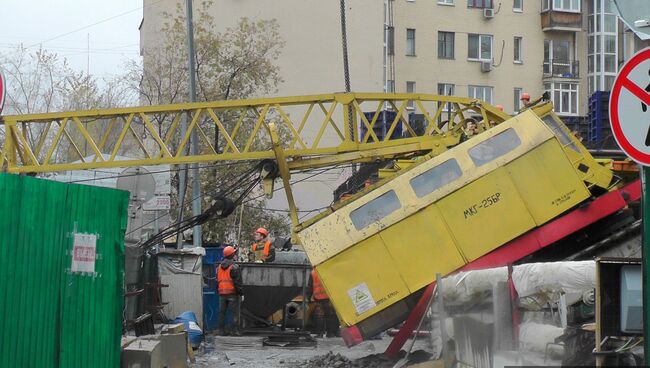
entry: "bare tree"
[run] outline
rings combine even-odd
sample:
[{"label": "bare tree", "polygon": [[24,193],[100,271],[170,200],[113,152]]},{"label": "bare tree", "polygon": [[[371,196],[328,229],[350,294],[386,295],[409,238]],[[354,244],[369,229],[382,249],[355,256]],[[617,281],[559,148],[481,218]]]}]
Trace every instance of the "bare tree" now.
[{"label": "bare tree", "polygon": [[[274,93],[281,80],[278,67],[275,63],[284,45],[279,33],[279,26],[275,20],[264,20],[252,21],[246,18],[240,19],[236,26],[218,33],[214,17],[210,16],[211,1],[203,1],[195,12],[195,46],[197,69],[197,101],[209,101],[247,98]],[[163,37],[160,43],[144,49],[142,63],[131,62],[126,67],[129,87],[138,92],[143,104],[163,104],[184,102],[188,100],[187,73],[186,24],[184,9],[178,4],[175,12],[162,14],[165,20],[160,33]],[[250,167],[245,165],[217,166],[210,170],[204,170],[202,176],[202,187],[207,195],[219,193],[230,179],[241,175]],[[257,209],[246,212],[246,223],[272,227],[275,232],[287,234],[289,230],[286,214]],[[219,241],[236,238],[233,228],[239,228],[235,223],[238,219],[234,218],[223,221],[217,221],[204,225],[204,235],[208,240]],[[153,117],[160,135],[166,135],[174,116],[162,114]],[[212,135],[215,148],[219,151],[223,141],[216,126],[199,122],[204,130]],[[232,111],[215,112],[228,131],[233,128],[237,118]],[[251,131],[255,115],[245,117],[242,129]],[[183,199],[173,198],[174,208],[183,202],[189,207],[190,197]],[[262,209],[265,205],[265,200],[256,199],[248,203]],[[243,239],[250,240],[250,229],[243,228]],[[248,135],[243,131],[234,139],[243,140]],[[230,196],[237,197],[241,189],[237,188]],[[174,187],[178,190],[178,181],[176,176],[173,180]],[[268,145],[269,141],[255,141],[259,145]]]}]

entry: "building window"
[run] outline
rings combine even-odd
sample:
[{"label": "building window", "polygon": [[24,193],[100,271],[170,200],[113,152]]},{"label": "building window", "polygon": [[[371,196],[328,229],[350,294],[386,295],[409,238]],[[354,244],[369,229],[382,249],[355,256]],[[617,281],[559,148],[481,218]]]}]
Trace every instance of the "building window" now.
[{"label": "building window", "polygon": [[408,56],[415,56],[415,29],[407,29],[407,34],[406,55]]},{"label": "building window", "polygon": [[438,0],[438,4],[445,5],[454,5],[454,0]]},{"label": "building window", "polygon": [[[416,91],[416,83],[413,81],[407,81],[406,84],[406,92],[409,93],[415,93]],[[407,108],[408,109],[414,109],[414,101],[410,100],[408,103]]]},{"label": "building window", "polygon": [[489,86],[485,86],[469,85],[468,88],[468,97],[482,100],[490,104],[492,104],[493,87]]},{"label": "building window", "polygon": [[455,34],[452,32],[446,32],[438,31],[438,59],[454,59],[454,40]]},{"label": "building window", "polygon": [[[455,87],[454,84],[440,83],[437,87],[437,91],[438,95],[445,96],[453,96]],[[442,112],[447,112],[448,117],[444,120],[442,115],[438,118],[439,122],[445,120],[449,120],[450,116],[449,116],[452,110],[452,103],[445,103],[442,109]]]},{"label": "building window", "polygon": [[387,51],[388,55],[394,55],[394,27],[388,25],[387,30],[387,36],[386,34],[387,39],[386,44],[387,42]]},{"label": "building window", "polygon": [[468,8],[493,8],[493,1],[491,0],[468,0]]},{"label": "building window", "polygon": [[523,0],[513,0],[513,11],[518,12],[522,12],[523,10]]},{"label": "building window", "polygon": [[468,59],[491,61],[492,59],[492,36],[490,35],[468,34]]},{"label": "building window", "polygon": [[386,92],[389,93],[394,93],[395,91],[395,81],[393,80],[387,80]]},{"label": "building window", "polygon": [[545,88],[549,93],[554,106],[554,110],[561,115],[579,115],[578,102],[578,95],[579,91],[578,84],[574,83],[545,83]]},{"label": "building window", "polygon": [[521,96],[523,92],[523,88],[514,88],[514,98],[513,105],[515,114],[516,113],[520,111],[522,107],[521,104]]},{"label": "building window", "polygon": [[542,11],[551,10],[571,12],[581,12],[580,4],[580,0],[542,0]]},{"label": "building window", "polygon": [[521,63],[523,62],[522,55],[522,37],[514,37],[514,62],[517,63]]},{"label": "building window", "polygon": [[543,70],[544,74],[555,76],[578,77],[579,73],[577,61],[572,60],[572,49],[570,41],[546,40],[544,42],[544,57]]}]

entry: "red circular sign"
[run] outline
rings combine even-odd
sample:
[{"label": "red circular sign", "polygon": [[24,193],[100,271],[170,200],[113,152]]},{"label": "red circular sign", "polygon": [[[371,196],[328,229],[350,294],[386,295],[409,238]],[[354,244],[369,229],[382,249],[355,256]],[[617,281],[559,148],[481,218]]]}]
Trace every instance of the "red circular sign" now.
[{"label": "red circular sign", "polygon": [[[647,106],[643,111],[650,107],[650,95],[647,91],[650,86],[646,87],[641,87],[629,78],[631,73],[643,62],[650,59],[650,48],[646,48],[633,56],[623,67],[620,71],[613,85],[610,97],[609,113],[611,128],[614,136],[618,144],[623,151],[634,160],[644,165],[650,166],[650,154],[641,151],[635,144],[631,143],[631,137],[626,136],[623,130],[623,126],[635,124],[641,124],[646,122],[636,121],[621,120],[621,112],[628,106],[621,106],[621,91],[626,90],[636,97],[637,108],[643,105]],[[648,76],[648,71],[645,71],[645,75]],[[650,127],[648,134],[650,138]]]}]

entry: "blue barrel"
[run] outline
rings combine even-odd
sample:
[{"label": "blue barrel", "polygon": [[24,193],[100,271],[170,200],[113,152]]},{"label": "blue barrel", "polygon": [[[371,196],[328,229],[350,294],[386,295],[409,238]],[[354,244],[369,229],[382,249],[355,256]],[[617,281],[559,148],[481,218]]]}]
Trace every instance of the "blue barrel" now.
[{"label": "blue barrel", "polygon": [[203,335],[202,331],[197,322],[197,319],[195,313],[191,311],[186,311],[181,314],[175,319],[171,323],[183,323],[188,334],[189,341],[193,348],[198,348],[200,344],[203,339]]}]

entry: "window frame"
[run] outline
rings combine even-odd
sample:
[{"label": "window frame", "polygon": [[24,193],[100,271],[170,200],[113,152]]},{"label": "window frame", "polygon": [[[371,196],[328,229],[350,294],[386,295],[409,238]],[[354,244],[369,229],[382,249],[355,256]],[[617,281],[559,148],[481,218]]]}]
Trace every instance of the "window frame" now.
[{"label": "window frame", "polygon": [[[517,0],[513,0],[513,12],[522,13],[523,11],[523,0]],[[519,1],[519,7],[515,7],[517,6],[515,5],[517,1]]]},{"label": "window frame", "polygon": [[[451,60],[455,60],[455,32],[443,31],[438,31],[438,59]],[[451,52],[450,50],[451,56],[447,55],[441,56],[441,45],[443,50],[447,50],[447,45],[448,47],[451,43]],[[447,36],[451,36],[451,41],[447,40]],[[441,41],[441,36],[445,39]]]},{"label": "window frame", "polygon": [[[547,11],[551,10],[555,11],[575,13],[581,13],[582,0],[569,0],[569,8],[564,8],[562,4],[563,4],[565,0],[542,0],[542,11]],[[559,1],[561,5],[556,7],[556,1]],[[577,3],[577,10],[572,6]]]},{"label": "window frame", "polygon": [[[360,231],[377,222],[385,218],[401,208],[402,208],[401,202],[395,191],[391,189],[366,203],[351,211],[349,215],[349,218],[356,230]],[[392,204],[394,206],[389,207],[387,211],[378,215],[381,217],[375,217],[369,216],[369,213],[359,212],[361,210],[369,206],[372,208],[373,204],[377,204],[383,198],[387,198],[386,196],[390,197],[388,204]],[[394,204],[398,204],[395,208]],[[361,216],[356,216],[357,213]]]},{"label": "window frame", "polygon": [[[549,82],[544,84],[545,90],[549,92],[551,101],[552,101],[555,112],[559,115],[566,116],[580,116],[580,87],[579,83],[573,83],[562,81],[564,82]],[[568,94],[569,107],[567,111],[562,100],[563,94]],[[571,112],[571,109],[574,100],[575,102],[575,112]],[[556,92],[559,92],[559,101],[556,101]],[[575,99],[571,99],[573,94],[575,94]],[[569,86],[569,88],[564,88],[565,84]]]},{"label": "window frame", "polygon": [[[417,175],[409,180],[409,184],[417,198],[422,198],[438,190],[462,177],[463,173],[462,169],[455,158],[449,158],[441,163]],[[443,174],[448,174],[451,173],[454,177],[447,176],[443,176]]]},{"label": "window frame", "polygon": [[494,0],[468,0],[467,3],[467,8],[478,9],[494,9]]},{"label": "window frame", "polygon": [[[416,93],[416,82],[414,81],[406,81],[406,93]],[[408,101],[407,106],[407,110],[414,110],[415,106],[414,101],[410,100],[412,101]],[[412,89],[410,92],[409,89]],[[413,88],[408,88],[411,87]]]},{"label": "window frame", "polygon": [[437,0],[437,4],[439,5],[450,6],[455,6],[455,0]]},{"label": "window frame", "polygon": [[[492,104],[493,97],[494,91],[494,87],[492,86],[480,85],[469,85],[467,86],[468,90],[468,98],[473,98],[481,100],[486,102],[490,104]],[[475,93],[473,96],[470,92],[471,89],[474,89],[476,91],[480,90],[483,91],[482,96],[483,97],[477,97]],[[486,96],[486,91],[489,91],[489,99],[485,98]]]},{"label": "window frame", "polygon": [[[480,167],[490,163],[499,158],[511,152],[520,147],[522,143],[521,139],[514,128],[510,127],[499,133],[476,144],[468,149],[467,152],[470,158],[476,167]],[[477,152],[482,148],[487,148],[493,151],[492,157],[487,159],[478,157]]]},{"label": "window frame", "polygon": [[[470,61],[492,61],[493,57],[493,35],[485,34],[480,34],[468,33],[468,42],[467,59]],[[482,41],[483,37],[489,37],[490,41],[490,55],[489,59],[481,58],[483,52],[482,47],[483,43]],[[471,57],[470,54],[471,48],[470,50],[471,45],[470,41],[471,37],[478,37],[478,58]]]},{"label": "window frame", "polygon": [[[416,30],[413,28],[407,28],[406,31],[406,56],[416,56]],[[412,50],[409,50],[409,43],[411,39],[412,46]],[[411,32],[413,37],[409,39],[409,36]]]},{"label": "window frame", "polygon": [[523,93],[523,88],[518,87],[514,87],[513,93],[514,101],[513,108],[514,106],[514,113],[518,113],[521,109],[522,108],[521,103],[521,96]]},{"label": "window frame", "polygon": [[[514,36],[513,43],[513,62],[516,64],[523,64],[523,37],[519,36]],[[517,44],[518,42],[518,46],[517,48]]]}]

